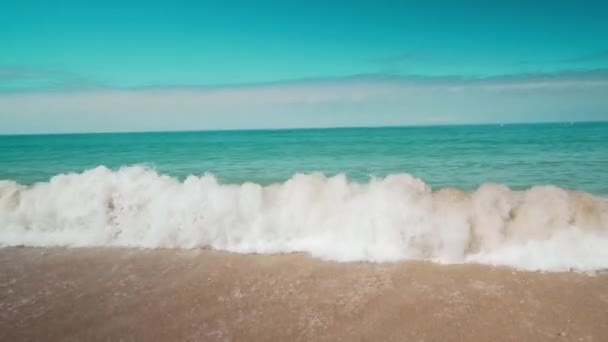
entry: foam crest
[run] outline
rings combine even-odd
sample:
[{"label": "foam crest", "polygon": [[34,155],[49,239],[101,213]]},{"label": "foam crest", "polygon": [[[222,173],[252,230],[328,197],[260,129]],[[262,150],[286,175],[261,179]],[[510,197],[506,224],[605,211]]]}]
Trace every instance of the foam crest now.
[{"label": "foam crest", "polygon": [[297,174],[283,183],[264,186],[254,183],[220,184],[213,175],[191,176],[182,181],[139,166],[132,166],[115,171],[100,167],[78,174],[57,175],[47,182],[26,186],[10,181],[0,181],[0,246],[119,246],[153,248],[212,248],[242,253],[277,253],[306,252],[316,257],[339,261],[366,261],[429,260],[442,263],[479,263],[511,266],[534,270],[595,270],[608,268],[608,202],[586,193],[569,191],[553,186],[537,186],[521,192],[513,191],[504,185],[486,184],[470,194],[450,187],[433,192],[424,182],[407,174],[397,174],[363,183],[349,182],[344,175],[329,177],[322,174]]}]

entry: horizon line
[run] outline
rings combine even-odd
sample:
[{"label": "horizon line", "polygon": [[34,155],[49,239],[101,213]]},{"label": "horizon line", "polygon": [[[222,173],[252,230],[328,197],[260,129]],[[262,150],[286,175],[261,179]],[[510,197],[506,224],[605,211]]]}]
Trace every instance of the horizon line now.
[{"label": "horizon line", "polygon": [[80,132],[47,132],[25,133],[0,133],[0,137],[33,136],[62,136],[85,135],[116,135],[139,134],[165,134],[194,133],[210,133],[233,132],[249,132],[272,131],[295,131],[318,130],[337,130],[360,129],[410,128],[454,127],[471,126],[506,126],[529,125],[560,124],[570,124],[568,125],[581,124],[608,123],[608,120],[555,121],[557,120],[522,122],[482,122],[460,123],[428,123],[401,125],[355,126],[297,127],[263,128],[249,128],[237,129],[233,128],[221,129],[172,130],[128,131],[102,131]]}]

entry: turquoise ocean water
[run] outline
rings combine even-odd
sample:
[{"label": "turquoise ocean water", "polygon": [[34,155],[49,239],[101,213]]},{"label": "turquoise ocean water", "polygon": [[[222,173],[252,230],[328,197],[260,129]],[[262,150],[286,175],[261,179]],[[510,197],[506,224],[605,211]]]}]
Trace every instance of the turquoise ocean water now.
[{"label": "turquoise ocean water", "polygon": [[594,271],[608,268],[608,123],[565,123],[558,124],[282,130],[109,134],[0,136],[0,246],[170,248],[210,248],[232,252],[265,254],[304,252],[316,257],[338,261],[392,262],[402,260],[426,260],[443,263],[478,263],[534,270],[569,270]]},{"label": "turquoise ocean water", "polygon": [[296,173],[322,172],[328,175],[344,173],[352,180],[364,182],[371,177],[383,177],[389,174],[409,173],[422,179],[435,189],[449,186],[471,191],[486,182],[503,183],[516,190],[546,183],[603,195],[608,194],[608,123],[553,123],[547,124],[489,125],[416,127],[233,131],[148,133],[0,136],[0,179],[13,180],[26,185],[47,180],[56,174],[78,172],[104,165],[112,169],[135,164],[144,164],[162,173],[182,179],[190,174],[199,175],[212,172],[222,183],[241,183],[249,181],[266,185],[275,182],[283,182]]}]

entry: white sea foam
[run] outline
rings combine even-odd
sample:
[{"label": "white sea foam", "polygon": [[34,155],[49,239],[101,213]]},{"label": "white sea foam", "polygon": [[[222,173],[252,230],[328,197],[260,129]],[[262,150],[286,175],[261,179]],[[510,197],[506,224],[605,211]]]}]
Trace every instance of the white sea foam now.
[{"label": "white sea foam", "polygon": [[9,181],[0,181],[0,246],[121,246],[155,248],[193,248],[206,247],[242,253],[274,253],[307,252],[316,257],[339,261],[369,261],[380,262],[410,259],[450,263],[471,262],[511,266],[533,270],[595,270],[608,268],[608,202],[586,193],[569,191],[553,186],[537,186],[521,192],[513,191],[504,185],[486,184],[469,194],[450,187],[434,192],[422,181],[407,174],[397,174],[363,183],[349,182],[343,174],[328,178],[322,174],[297,174],[285,182],[264,187],[253,183],[238,185],[220,184],[213,175],[190,176],[183,182],[137,165],[114,171],[101,167],[79,174],[57,175],[48,182],[25,186]]}]

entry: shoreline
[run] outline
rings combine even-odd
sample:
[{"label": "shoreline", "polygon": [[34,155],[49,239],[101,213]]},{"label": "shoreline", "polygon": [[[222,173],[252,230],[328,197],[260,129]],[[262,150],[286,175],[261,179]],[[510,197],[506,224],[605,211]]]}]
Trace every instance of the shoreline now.
[{"label": "shoreline", "polygon": [[54,248],[0,247],[0,340],[25,341],[44,339],[50,341],[144,340],[225,341],[254,340],[382,340],[390,341],[489,340],[548,340],[597,341],[608,340],[608,274],[601,272],[594,276],[572,272],[534,272],[474,264],[444,265],[415,261],[382,264],[368,263],[339,263],[314,259],[303,254],[267,255],[247,255],[204,249],[193,250],[105,248]]}]

